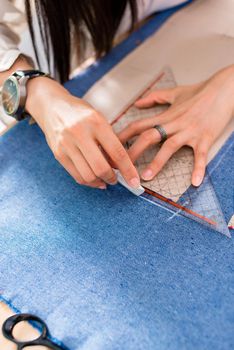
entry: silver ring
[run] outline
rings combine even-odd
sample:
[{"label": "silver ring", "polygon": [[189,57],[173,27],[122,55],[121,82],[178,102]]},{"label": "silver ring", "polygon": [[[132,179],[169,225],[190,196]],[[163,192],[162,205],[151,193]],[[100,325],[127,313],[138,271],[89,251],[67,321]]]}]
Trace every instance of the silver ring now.
[{"label": "silver ring", "polygon": [[159,133],[161,137],[161,141],[159,142],[164,142],[166,141],[168,137],[167,133],[164,128],[160,125],[155,125],[154,127]]}]

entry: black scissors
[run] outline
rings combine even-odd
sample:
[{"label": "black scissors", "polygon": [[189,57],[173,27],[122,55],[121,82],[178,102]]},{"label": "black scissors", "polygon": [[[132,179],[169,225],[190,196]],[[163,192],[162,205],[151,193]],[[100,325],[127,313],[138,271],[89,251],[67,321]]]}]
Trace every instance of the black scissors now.
[{"label": "black scissors", "polygon": [[[17,350],[22,350],[29,346],[38,346],[38,345],[46,347],[53,350],[63,350],[65,349],[56,344],[52,341],[49,338],[50,334],[47,326],[44,321],[39,318],[39,317],[29,314],[17,314],[8,318],[3,324],[2,328],[2,332],[5,338],[6,338],[17,345]],[[21,322],[23,321],[30,321],[35,322],[40,326],[41,332],[40,336],[37,338],[33,340],[27,341],[18,341],[13,335],[13,330],[17,323]]]}]

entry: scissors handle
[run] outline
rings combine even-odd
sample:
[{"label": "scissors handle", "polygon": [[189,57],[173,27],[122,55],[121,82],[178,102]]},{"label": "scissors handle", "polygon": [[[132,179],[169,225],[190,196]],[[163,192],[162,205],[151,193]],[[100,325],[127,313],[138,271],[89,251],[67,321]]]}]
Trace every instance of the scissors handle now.
[{"label": "scissors handle", "polygon": [[[41,345],[53,350],[63,350],[63,348],[53,342],[48,338],[49,336],[49,332],[45,322],[38,317],[34,315],[28,314],[17,314],[10,317],[3,323],[2,330],[4,337],[17,345],[17,350],[22,350],[28,346],[32,346]],[[36,339],[22,342],[14,338],[13,334],[13,330],[17,323],[21,322],[23,321],[33,321],[40,325],[41,327],[41,334]]]},{"label": "scissors handle", "polygon": [[54,350],[64,350],[64,349],[60,347],[60,346],[49,340],[45,339],[40,340],[36,339],[36,340],[25,342],[20,344],[18,341],[18,345],[17,350],[23,350],[29,347],[30,346],[42,346],[49,349]]},{"label": "scissors handle", "polygon": [[64,349],[60,347],[60,346],[49,340],[45,339],[43,340],[37,340],[29,342],[19,345],[17,350],[22,350],[29,347],[30,346],[42,346],[52,350],[64,350]]}]

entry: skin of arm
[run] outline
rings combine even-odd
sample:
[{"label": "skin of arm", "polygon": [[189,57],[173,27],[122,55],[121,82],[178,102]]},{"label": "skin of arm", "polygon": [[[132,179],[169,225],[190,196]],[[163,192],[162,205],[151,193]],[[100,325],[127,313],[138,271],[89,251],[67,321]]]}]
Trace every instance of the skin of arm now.
[{"label": "skin of arm", "polygon": [[[44,77],[40,77],[29,80],[27,84],[27,91],[26,110],[36,121],[44,132],[47,142],[55,157],[67,171],[75,180],[79,184],[101,189],[105,189],[107,184],[116,184],[116,176],[110,164],[114,164],[115,168],[119,169],[126,181],[131,187],[136,188],[140,185],[140,181],[139,176],[127,152],[118,138],[113,131],[111,127],[103,116],[84,101],[70,94],[64,87],[54,80]],[[24,70],[32,68],[24,56],[19,57],[9,71],[0,72],[0,86],[16,70]]]},{"label": "skin of arm", "polygon": [[230,121],[234,114],[234,65],[224,68],[215,74],[209,79],[201,83],[189,86],[179,86],[175,88],[166,90],[158,90],[151,93],[146,97],[136,102],[136,107],[141,108],[150,108],[157,104],[163,104],[168,103],[172,106],[162,114],[131,123],[118,135],[123,144],[134,136],[138,136],[135,142],[129,150],[129,155],[134,163],[148,147],[160,142],[160,136],[158,132],[153,126],[161,124],[168,134],[168,138],[164,143],[152,162],[142,173],[141,176],[145,181],[150,180],[157,175],[169,159],[177,150],[186,145],[194,149],[194,168],[191,181],[194,186],[199,186],[204,178],[208,152],[212,145],[219,136]]}]

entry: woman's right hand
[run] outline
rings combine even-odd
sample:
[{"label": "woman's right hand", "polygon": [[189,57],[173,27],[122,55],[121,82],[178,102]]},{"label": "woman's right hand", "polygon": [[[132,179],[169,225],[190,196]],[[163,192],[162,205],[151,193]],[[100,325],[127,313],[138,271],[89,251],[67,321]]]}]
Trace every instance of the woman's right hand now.
[{"label": "woman's right hand", "polygon": [[105,189],[107,184],[116,184],[116,176],[112,168],[107,159],[109,159],[120,172],[131,187],[138,187],[140,183],[139,176],[125,149],[104,117],[83,100],[73,96],[64,88],[56,82],[48,78],[41,77],[30,80],[28,84],[28,95],[26,105],[26,109],[34,118],[40,126],[44,133],[47,141],[55,157],[75,180],[80,184],[98,188]]}]

